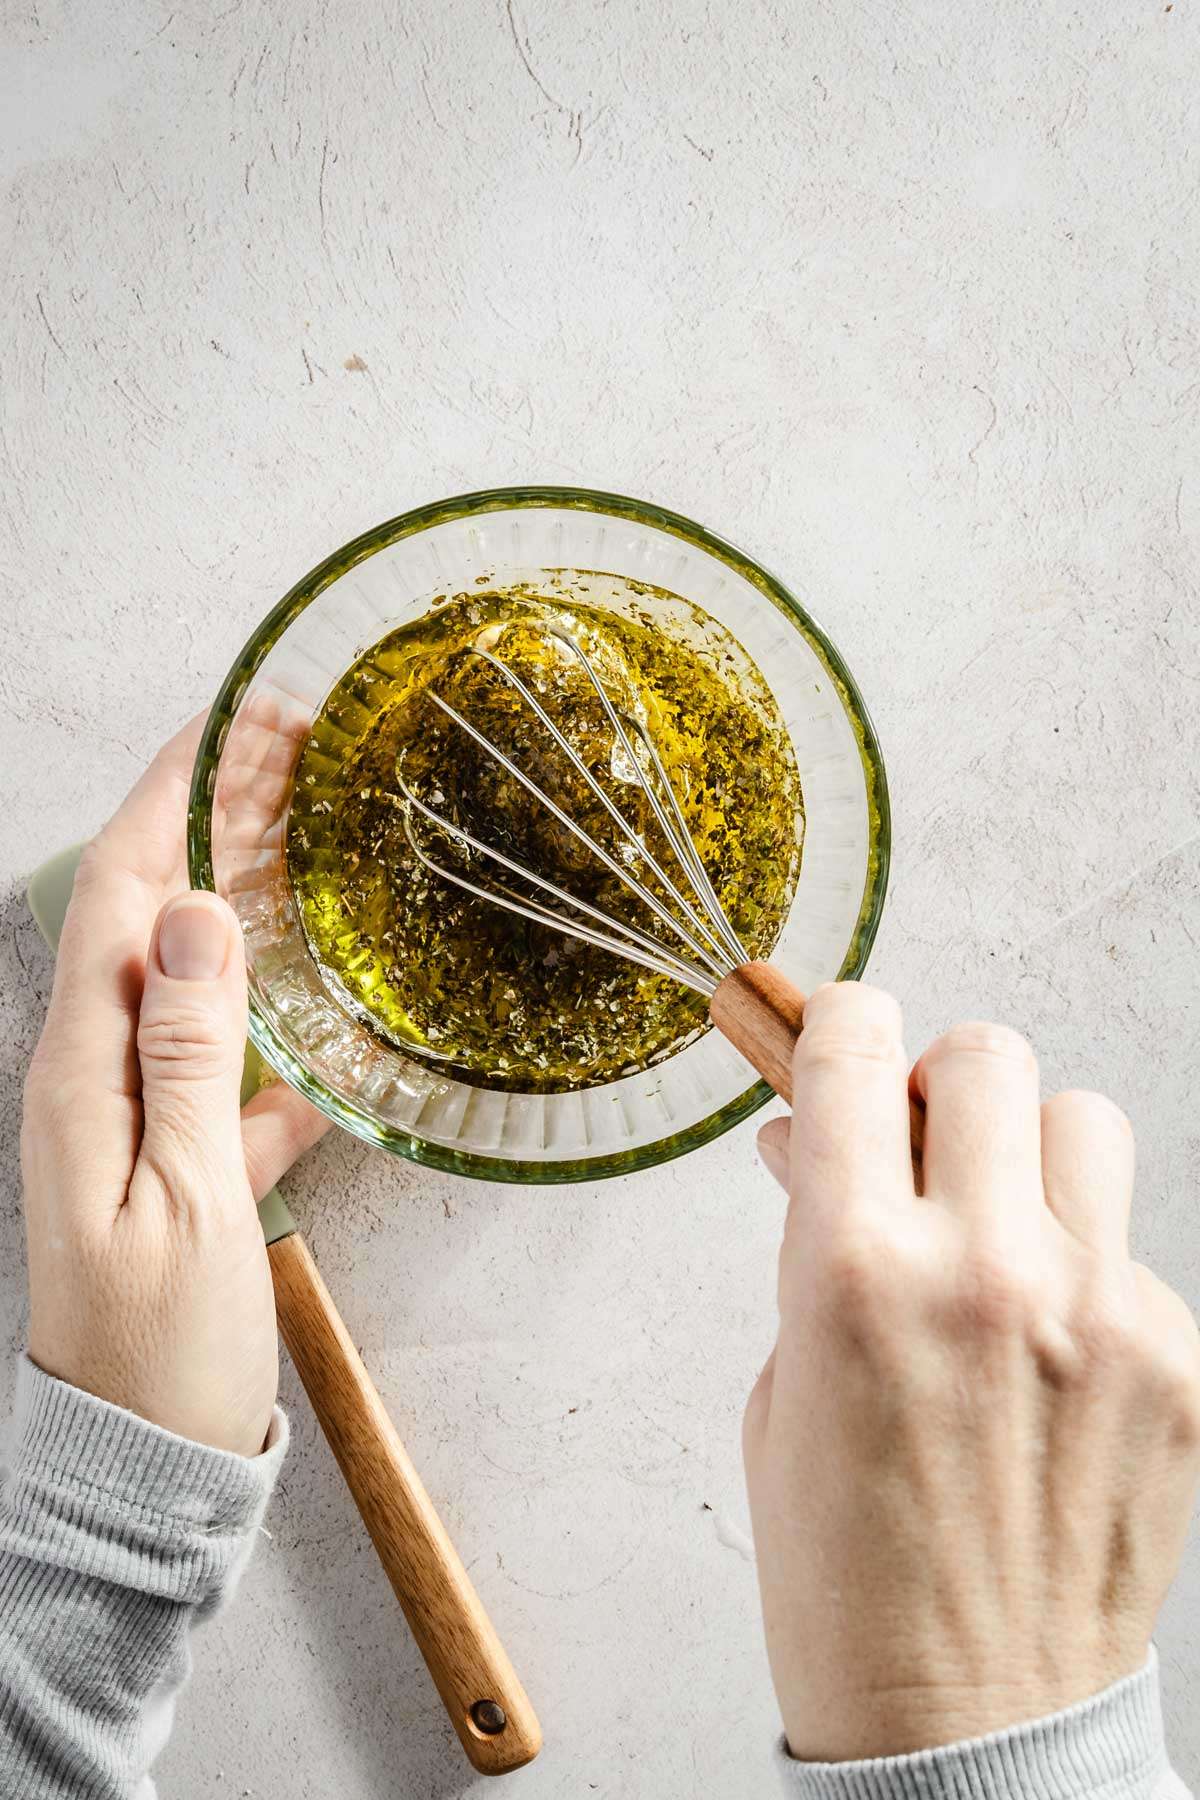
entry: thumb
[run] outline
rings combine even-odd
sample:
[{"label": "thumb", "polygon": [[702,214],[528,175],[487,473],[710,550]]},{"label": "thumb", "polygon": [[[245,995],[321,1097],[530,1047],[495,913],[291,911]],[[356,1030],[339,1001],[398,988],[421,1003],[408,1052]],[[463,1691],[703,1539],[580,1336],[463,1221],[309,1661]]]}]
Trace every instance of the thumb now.
[{"label": "thumb", "polygon": [[152,937],[141,1004],[138,1040],[144,1119],[142,1155],[171,1191],[187,1191],[200,1183],[229,1192],[245,1188],[246,1178],[241,1143],[239,1096],[246,1026],[246,982],[240,930],[229,905],[212,893],[192,892],[175,897],[159,913]]},{"label": "thumb", "polygon": [[786,1192],[790,1190],[790,1116],[781,1116],[771,1120],[758,1132],[757,1147],[760,1158],[772,1176]]}]

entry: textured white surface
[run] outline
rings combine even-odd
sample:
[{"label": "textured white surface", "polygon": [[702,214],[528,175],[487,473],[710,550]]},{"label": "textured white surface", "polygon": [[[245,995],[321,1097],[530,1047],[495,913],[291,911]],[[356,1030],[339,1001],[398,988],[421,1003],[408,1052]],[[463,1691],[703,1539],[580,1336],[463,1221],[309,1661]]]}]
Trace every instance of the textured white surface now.
[{"label": "textured white surface", "polygon": [[[257,618],[296,575],[361,528],[419,501],[504,480],[568,480],[652,497],[712,523],[804,588],[864,685],[888,754],[895,811],[894,887],[872,970],[905,998],[913,1047],[957,1014],[999,1014],[1034,1034],[1048,1085],[1104,1084],[1129,1108],[1141,1135],[1138,1249],[1199,1304],[1196,955],[1200,322],[1194,93],[1200,32],[1194,0],[1106,0],[1101,6],[700,3],[314,0],[4,0],[0,92],[0,324],[7,365],[0,451],[3,1067],[2,1331],[15,1348],[24,1331],[14,1115],[50,972],[23,902],[23,879],[45,854],[96,826],[167,732],[205,700]],[[548,1748],[512,1788],[533,1800],[739,1800],[769,1789],[773,1707],[759,1640],[736,1439],[741,1401],[768,1346],[781,1201],[752,1157],[753,1128],[662,1171],[583,1192],[495,1190],[423,1173],[340,1138],[290,1180],[291,1202],[540,1709]],[[296,1443],[265,1540],[235,1609],[197,1643],[198,1672],[161,1771],[165,1795],[270,1800],[475,1792],[337,1474],[288,1375]],[[1195,1542],[1160,1632],[1171,1734],[1181,1772],[1200,1781],[1200,1550]]]}]

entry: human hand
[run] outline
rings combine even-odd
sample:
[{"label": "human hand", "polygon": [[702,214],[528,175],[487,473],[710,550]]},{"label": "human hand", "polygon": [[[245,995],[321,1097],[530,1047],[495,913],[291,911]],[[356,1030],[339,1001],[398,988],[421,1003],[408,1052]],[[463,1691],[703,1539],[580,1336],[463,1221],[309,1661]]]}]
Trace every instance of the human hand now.
[{"label": "human hand", "polygon": [[901,1013],[890,996],[854,983],[813,993],[796,1053],[792,1121],[776,1119],[760,1135],[761,1154],[791,1193],[779,1268],[779,1339],[746,1409],[744,1445],[768,1649],[790,1750],[802,1760],[851,1760],[950,1743],[1047,1714],[1096,1692],[1144,1664],[1155,1617],[1179,1562],[1200,1467],[1200,1336],[1184,1301],[1129,1256],[1127,1230],[1134,1175],[1134,1140],[1126,1118],[1100,1094],[1062,1093],[1040,1108],[1036,1061],[1022,1037],[996,1025],[964,1024],[936,1041],[912,1070],[912,1093],[926,1104],[923,1195],[914,1191]]},{"label": "human hand", "polygon": [[277,1348],[270,1271],[254,1203],[327,1127],[323,1117],[283,1083],[262,1091],[238,1115],[246,1020],[245,968],[240,929],[228,906],[212,894],[188,894],[184,842],[188,783],[203,720],[197,720],[168,744],[113,818],[83,854],[63,930],[49,1015],[27,1079],[22,1144],[31,1306],[30,1355],[45,1371],[195,1441],[252,1456],[264,1446],[277,1386]]}]

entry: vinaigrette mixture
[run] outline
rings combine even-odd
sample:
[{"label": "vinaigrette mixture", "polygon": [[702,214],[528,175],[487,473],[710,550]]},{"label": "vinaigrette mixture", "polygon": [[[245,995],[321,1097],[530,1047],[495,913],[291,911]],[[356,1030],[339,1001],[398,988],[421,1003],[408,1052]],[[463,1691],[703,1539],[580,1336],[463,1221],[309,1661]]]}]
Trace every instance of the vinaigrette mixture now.
[{"label": "vinaigrette mixture", "polygon": [[586,650],[618,715],[641,724],[661,758],[703,863],[737,934],[752,956],[768,954],[785,918],[799,871],[803,822],[801,789],[786,730],[764,679],[728,632],[700,609],[661,589],[591,572],[557,570],[532,584],[439,596],[429,613],[395,630],[364,653],[332,689],[300,754],[287,829],[287,865],[309,944],[332,991],[380,1036],[474,1085],[547,1094],[588,1087],[648,1067],[708,1028],[706,999],[678,982],[469,895],[419,862],[406,833],[406,819],[428,857],[480,886],[567,910],[409,809],[400,783],[471,835],[681,954],[682,945],[656,915],[434,702],[434,693],[496,744],[616,859],[667,904],[667,893],[508,679],[475,651],[485,648],[521,678],[672,880],[691,898],[626,753],[578,659],[553,633],[565,629]]}]

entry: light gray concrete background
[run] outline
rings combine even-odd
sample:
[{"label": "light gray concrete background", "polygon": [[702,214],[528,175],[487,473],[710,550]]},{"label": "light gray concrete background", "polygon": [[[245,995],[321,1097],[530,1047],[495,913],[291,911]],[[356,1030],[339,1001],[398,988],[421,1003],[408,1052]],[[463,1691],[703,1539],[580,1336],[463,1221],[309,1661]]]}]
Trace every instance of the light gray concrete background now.
[{"label": "light gray concrete background", "polygon": [[[1087,7],[865,0],[836,4],[338,0],[2,0],[0,330],[6,368],[0,459],[3,1066],[2,1334],[14,1350],[24,1334],[15,1111],[51,972],[22,900],[28,871],[103,819],[164,736],[205,701],[253,625],[291,580],[347,537],[410,505],[492,482],[547,480],[617,487],[707,520],[803,588],[859,676],[884,739],[896,812],[892,891],[872,973],[904,997],[913,1048],[958,1015],[999,1015],[1035,1037],[1047,1085],[1101,1084],[1127,1106],[1141,1134],[1137,1250],[1199,1303],[1196,944],[1200,328],[1195,91],[1200,32],[1195,0],[1110,0]],[[752,1126],[675,1166],[588,1190],[504,1190],[421,1172],[339,1136],[289,1179],[289,1198],[539,1708],[548,1745],[511,1788],[532,1800],[740,1800],[769,1790],[774,1711],[761,1647],[738,1455],[739,1408],[769,1344],[781,1200],[754,1158]],[[288,1371],[296,1445],[238,1605],[198,1640],[196,1675],[159,1772],[165,1796],[292,1800],[475,1792],[345,1491]],[[1171,1738],[1182,1773],[1200,1781],[1200,1548],[1195,1541],[1160,1630]]]}]

